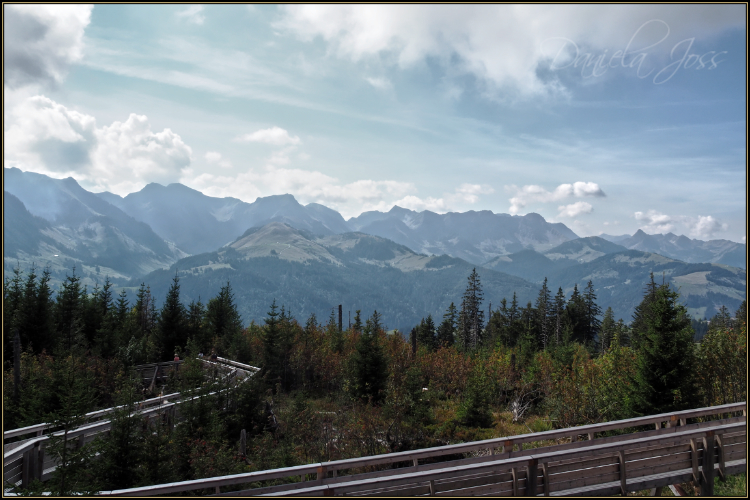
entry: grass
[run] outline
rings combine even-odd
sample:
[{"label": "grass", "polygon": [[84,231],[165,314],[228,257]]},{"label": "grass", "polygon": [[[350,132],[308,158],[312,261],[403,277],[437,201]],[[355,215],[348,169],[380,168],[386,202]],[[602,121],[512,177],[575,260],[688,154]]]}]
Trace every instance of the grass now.
[{"label": "grass", "polygon": [[[714,496],[725,497],[736,497],[747,498],[747,481],[746,474],[739,474],[732,476],[728,476],[726,482],[722,482],[717,476],[714,480]],[[700,488],[693,487],[692,483],[680,484],[688,496],[699,496]],[[628,493],[628,496],[649,496],[651,490],[642,490]],[[675,496],[669,487],[664,487],[660,496]]]}]

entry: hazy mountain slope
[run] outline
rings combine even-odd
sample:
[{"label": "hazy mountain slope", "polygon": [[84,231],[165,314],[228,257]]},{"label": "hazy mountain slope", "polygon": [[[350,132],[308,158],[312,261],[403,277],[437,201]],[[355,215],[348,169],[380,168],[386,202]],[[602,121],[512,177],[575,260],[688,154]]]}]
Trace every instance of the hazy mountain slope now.
[{"label": "hazy mountain slope", "polygon": [[[263,320],[273,299],[284,305],[298,320],[303,321],[313,312],[322,321],[328,318],[331,308],[343,303],[347,322],[349,309],[353,313],[360,308],[367,317],[376,309],[383,315],[384,322],[391,328],[408,329],[429,313],[439,320],[451,301],[460,304],[468,276],[474,266],[460,259],[419,255],[403,246],[379,237],[358,233],[350,233],[320,237],[274,222],[260,229],[252,230],[232,244],[215,252],[192,256],[181,260],[168,270],[154,272],[142,279],[150,285],[158,301],[162,301],[177,268],[180,272],[182,300],[188,302],[202,296],[203,300],[216,294],[222,285],[231,282],[236,302],[245,322]],[[521,301],[531,300],[537,292],[535,286],[521,279],[493,271],[480,269],[481,280],[488,301],[517,292]]]},{"label": "hazy mountain slope", "polygon": [[649,273],[653,272],[657,283],[666,282],[672,283],[680,292],[681,300],[688,308],[689,313],[696,317],[712,317],[720,305],[725,305],[731,310],[735,310],[746,296],[746,273],[744,269],[709,263],[703,264],[685,263],[656,254],[631,250],[605,255],[589,262],[581,263],[549,273],[548,281],[554,292],[561,285],[568,296],[576,283],[581,290],[590,279],[594,284],[600,304],[604,309],[611,305],[617,317],[630,321],[635,307],[643,299],[643,292],[649,279]]},{"label": "hazy mountain slope", "polygon": [[367,212],[348,221],[351,229],[384,237],[407,246],[416,252],[438,255],[447,254],[479,265],[498,256],[514,253],[526,248],[532,248],[537,251],[545,251],[578,236],[561,223],[550,224],[539,215],[534,213],[523,216],[511,216],[507,214],[495,214],[490,211],[438,214],[429,211],[417,212],[394,206],[388,213]]},{"label": "hazy mountain slope", "polygon": [[[311,204],[305,207],[298,203],[292,195],[281,195],[258,198],[254,203],[247,203],[235,198],[219,198],[207,196],[182,184],[176,183],[167,186],[151,183],[138,192],[127,195],[121,202],[122,209],[133,217],[150,225],[157,234],[189,253],[200,253],[214,250],[234,240],[250,227],[262,226],[272,221],[284,222],[296,228],[310,231],[316,234],[329,234],[349,231],[346,221],[338,213],[321,205]],[[111,199],[112,193],[98,193],[103,199]]]},{"label": "hazy mountain slope", "polygon": [[626,250],[626,247],[613,243],[598,237],[585,237],[566,242],[552,249],[542,252],[547,258],[554,261],[559,260],[569,260],[580,263],[585,262],[589,262],[604,255],[620,252]]},{"label": "hazy mountain slope", "polygon": [[[171,264],[186,254],[163,240],[145,223],[137,221],[103,199],[81,188],[73,178],[58,180],[43,175],[12,169],[5,169],[5,189],[19,200],[28,212],[47,221],[50,225],[38,228],[40,245],[36,251],[14,256],[5,251],[6,265],[8,259],[31,260],[41,266],[55,263],[54,254],[59,254],[57,259],[70,258],[73,262],[80,261],[79,271],[83,265],[106,268],[113,275],[138,276]],[[27,240],[33,239],[31,232],[27,231]]]},{"label": "hazy mountain slope", "polygon": [[[746,245],[726,240],[714,240],[706,241],[691,239],[683,235],[679,236],[672,233],[650,235],[639,229],[634,235],[623,239],[618,239],[616,243],[630,249],[660,254],[672,258],[691,263],[699,263],[703,262],[720,263],[736,267],[746,268]],[[612,236],[606,238],[613,242]]]}]

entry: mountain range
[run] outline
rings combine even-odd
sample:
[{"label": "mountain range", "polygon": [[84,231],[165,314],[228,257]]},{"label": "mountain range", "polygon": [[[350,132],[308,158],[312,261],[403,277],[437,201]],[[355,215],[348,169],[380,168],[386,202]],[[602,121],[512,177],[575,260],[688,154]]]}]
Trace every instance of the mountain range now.
[{"label": "mountain range", "polygon": [[73,265],[88,286],[109,276],[116,284],[130,288],[147,281],[158,299],[178,270],[183,279],[184,298],[211,297],[228,279],[243,301],[239,308],[246,320],[262,318],[274,296],[298,313],[324,314],[337,304],[357,302],[364,311],[377,308],[389,323],[400,328],[429,314],[441,314],[451,301],[459,302],[470,269],[479,265],[488,303],[496,304],[516,291],[522,304],[534,298],[545,276],[554,292],[560,285],[568,295],[576,283],[581,287],[592,278],[605,308],[611,304],[617,315],[628,320],[651,270],[678,286],[692,314],[703,317],[722,304],[735,309],[745,293],[745,245],[721,240],[705,242],[672,235],[647,235],[641,231],[630,237],[579,237],[563,224],[550,224],[537,214],[514,216],[487,211],[439,214],[427,211],[418,212],[396,207],[387,212],[366,212],[347,221],[338,212],[318,204],[301,205],[292,195],[268,196],[249,203],[233,198],[212,198],[180,184],[151,185],[124,197],[109,193],[89,193],[71,178],[61,180],[6,167],[4,205],[4,273],[7,278],[14,267],[50,267],[54,283],[63,279]]}]

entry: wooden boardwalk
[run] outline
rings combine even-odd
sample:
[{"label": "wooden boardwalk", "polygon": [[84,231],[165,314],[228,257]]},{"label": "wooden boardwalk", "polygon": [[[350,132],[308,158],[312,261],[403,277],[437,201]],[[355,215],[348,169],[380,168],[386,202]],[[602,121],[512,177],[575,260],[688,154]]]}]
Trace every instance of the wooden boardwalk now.
[{"label": "wooden boardwalk", "polygon": [[[4,444],[3,476],[5,485],[27,486],[33,479],[48,480],[55,471],[56,463],[53,458],[45,453],[45,445],[49,438],[49,434],[62,434],[49,423],[43,423],[3,432],[4,441],[17,439]],[[87,413],[84,417],[85,424],[68,432],[68,439],[75,441],[81,446],[107,434],[111,426],[108,416],[115,411],[124,407],[120,406]],[[171,393],[135,403],[137,414],[153,419],[159,417],[173,420],[179,417],[178,411],[179,405],[195,398],[186,398],[177,393]],[[215,363],[205,358],[201,360],[207,368],[214,367],[226,382],[240,382],[258,372],[259,368],[218,357]],[[166,377],[171,369],[178,367],[183,361],[135,366],[137,374],[152,383],[159,377]]]},{"label": "wooden boardwalk", "polygon": [[[100,492],[109,496],[144,496],[201,491],[223,496],[324,496],[339,495],[412,496],[416,495],[449,496],[487,495],[500,496],[554,496],[613,495],[693,481],[700,485],[702,495],[713,495],[713,477],[740,473],[746,471],[746,403],[738,403],[524,435],[367,457],[137,488]],[[485,456],[438,462],[433,461],[471,452],[485,452]],[[624,434],[597,438],[597,434],[616,430]],[[239,491],[222,492],[227,486]],[[533,443],[540,447],[523,449]],[[645,426],[653,426],[653,430],[641,430]],[[262,486],[247,488],[251,483]]]}]

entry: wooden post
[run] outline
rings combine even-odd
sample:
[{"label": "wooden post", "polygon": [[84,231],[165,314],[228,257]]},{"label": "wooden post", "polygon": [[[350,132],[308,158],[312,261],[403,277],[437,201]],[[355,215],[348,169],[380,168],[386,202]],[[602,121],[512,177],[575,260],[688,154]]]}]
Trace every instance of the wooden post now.
[{"label": "wooden post", "polygon": [[507,440],[503,443],[502,450],[503,453],[508,452],[512,452],[514,447],[513,442],[512,440]]},{"label": "wooden post", "polygon": [[680,426],[685,426],[687,425],[686,422],[687,419],[685,418],[679,418]]},{"label": "wooden post", "polygon": [[661,422],[656,422],[655,425],[655,430],[660,430],[661,428]]},{"label": "wooden post", "polygon": [[594,440],[594,433],[590,432],[588,434],[588,440],[590,441]]},{"label": "wooden post", "polygon": [[435,496],[435,491],[434,480],[430,480],[429,482],[429,486],[430,496]]},{"label": "wooden post", "polygon": [[621,486],[621,492],[622,496],[627,496],[626,477],[627,476],[626,471],[626,464],[623,451],[618,451],[619,470]]},{"label": "wooden post", "polygon": [[419,459],[415,458],[413,460],[413,465],[415,468],[418,467],[419,463],[418,465],[418,460]]},{"label": "wooden post", "polygon": [[652,488],[650,491],[650,495],[648,496],[661,496],[662,491],[663,487],[655,487],[657,488]]},{"label": "wooden post", "polygon": [[701,496],[713,496],[714,466],[714,435],[713,431],[708,431],[703,439],[703,459],[701,485]]},{"label": "wooden post", "polygon": [[536,496],[537,494],[536,488],[537,484],[537,476],[538,468],[537,459],[531,459],[528,464],[527,469],[527,481],[526,496]]},{"label": "wooden post", "polygon": [[573,435],[572,437],[571,435],[571,443],[576,442],[577,440],[577,435]]},{"label": "wooden post", "polygon": [[517,496],[519,495],[518,490],[518,476],[517,469],[518,468],[514,467],[511,470],[512,475],[513,489],[513,496]]},{"label": "wooden post", "polygon": [[44,467],[45,453],[46,443],[40,443],[38,452],[37,467],[36,476],[41,482],[44,471]]},{"label": "wooden post", "polygon": [[545,461],[543,464],[542,462],[543,482],[543,488],[544,496],[550,496],[550,489],[548,469],[548,465]]},{"label": "wooden post", "polygon": [[327,470],[326,466],[321,465],[323,466],[318,467],[317,470],[317,481],[322,484],[327,477]]}]

